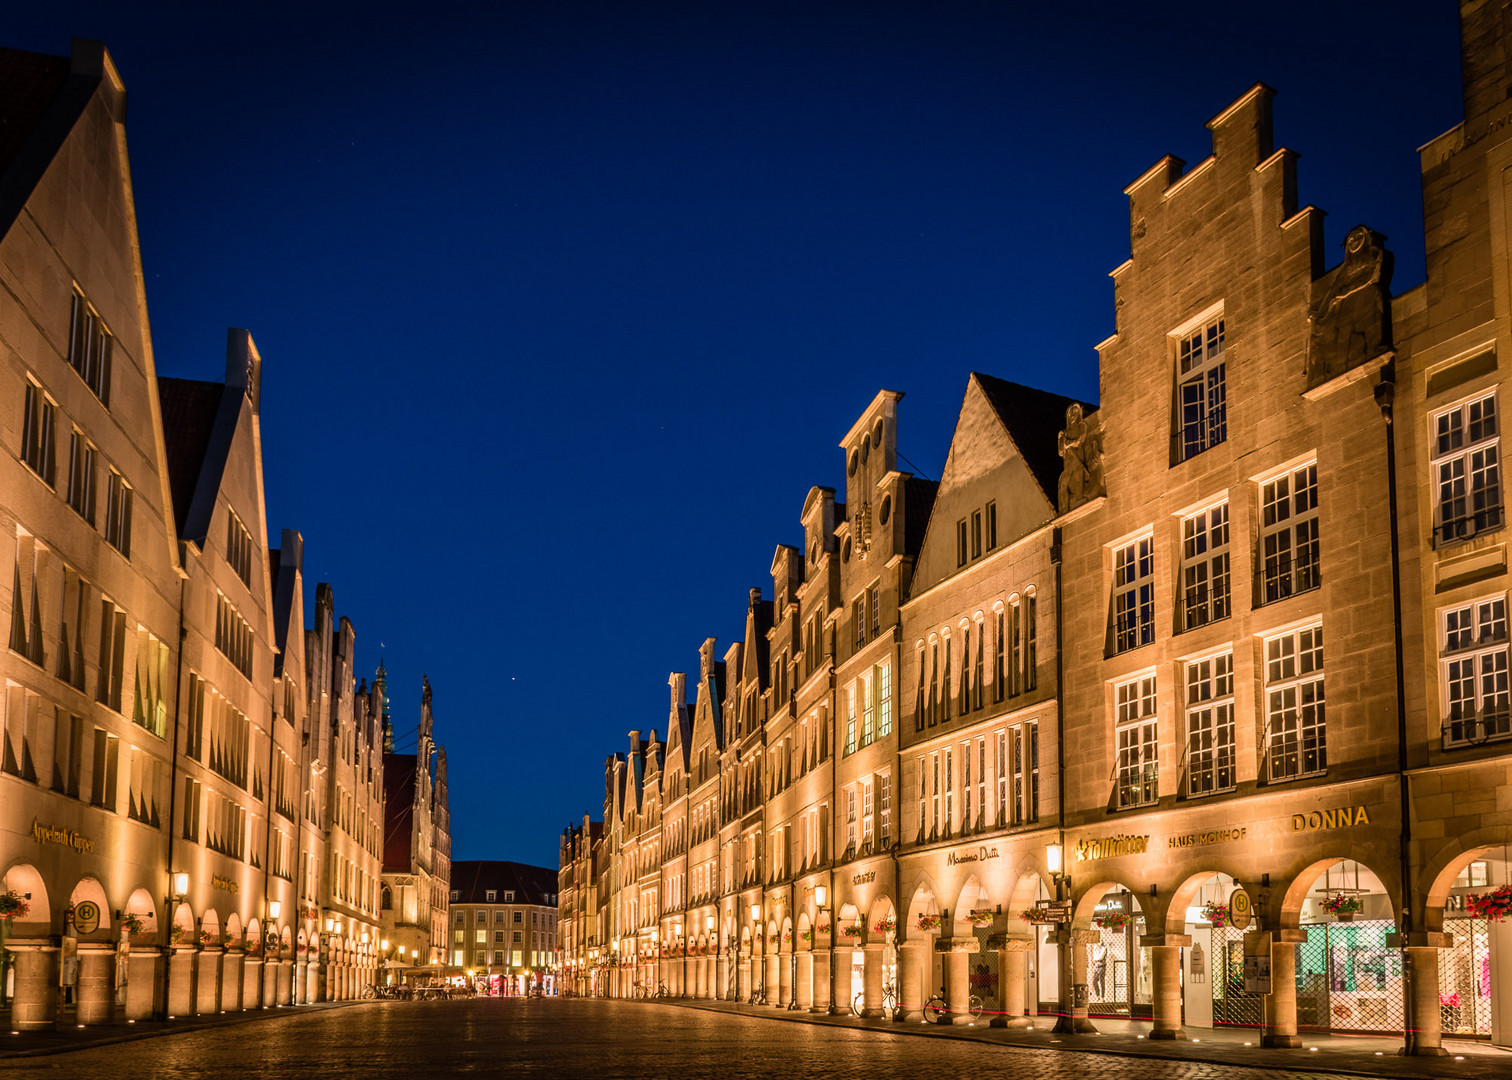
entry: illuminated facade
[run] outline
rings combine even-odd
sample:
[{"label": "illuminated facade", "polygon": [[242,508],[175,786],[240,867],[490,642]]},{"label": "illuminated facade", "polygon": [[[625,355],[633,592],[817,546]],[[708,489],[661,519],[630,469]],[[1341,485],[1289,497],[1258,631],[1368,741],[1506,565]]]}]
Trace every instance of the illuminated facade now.
[{"label": "illuminated facade", "polygon": [[453,863],[449,895],[451,963],[465,971],[480,991],[494,997],[534,993],[558,993],[558,946],[561,939],[558,921],[558,874],[548,869],[505,861],[477,860]]},{"label": "illuminated facade", "polygon": [[675,674],[665,745],[654,730],[608,761],[602,854],[610,870],[597,897],[563,891],[564,921],[606,919],[597,985],[620,997],[652,990],[917,1019],[930,994],[946,998],[949,1020],[1092,1031],[1101,1017],[1146,1021],[1151,1039],[1176,1039],[1210,1026],[1253,1027],[1256,1044],[1294,1046],[1314,1031],[1398,1035],[1409,1054],[1438,1055],[1446,1035],[1512,1044],[1512,933],[1484,899],[1512,887],[1512,716],[1499,400],[1512,304],[1506,244],[1510,40],[1498,5],[1464,2],[1465,121],[1422,149],[1428,282],[1394,296],[1386,238],[1361,225],[1326,253],[1321,212],[1299,201],[1295,154],[1273,146],[1269,88],[1258,85],[1209,121],[1214,153],[1190,169],[1168,156],[1129,185],[1131,259],[1113,271],[1117,332],[1099,345],[1102,394],[1096,406],[972,374],[938,487],[892,471],[897,394],[882,393],[844,439],[845,501],[816,486],[801,512],[802,545],[776,549],[771,602],[752,592],[743,642],[701,646],[698,686]]}]

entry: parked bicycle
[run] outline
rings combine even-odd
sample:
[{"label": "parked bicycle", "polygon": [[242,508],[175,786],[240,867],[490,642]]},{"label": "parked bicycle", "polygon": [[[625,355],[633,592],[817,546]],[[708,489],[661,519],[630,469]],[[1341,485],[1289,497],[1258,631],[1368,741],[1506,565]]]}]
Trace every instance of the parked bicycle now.
[{"label": "parked bicycle", "polygon": [[633,983],[631,997],[636,1000],[644,1000],[648,998],[648,993],[647,989],[643,983],[637,980]]},{"label": "parked bicycle", "polygon": [[[944,1023],[959,1011],[952,1010],[945,995],[945,990],[943,986],[939,993],[931,997],[926,1003],[923,1010],[925,1020],[934,1023]],[[970,994],[964,1015],[973,1022],[983,1015],[985,1008],[982,998]]]},{"label": "parked bicycle", "polygon": [[[883,1017],[887,1019],[894,1019],[897,1011],[897,1002],[895,988],[895,984],[891,982],[884,982],[882,989],[882,997],[880,1006]],[[864,1008],[864,992],[856,995],[852,1002],[853,1014],[858,1017],[863,1016]]]},{"label": "parked bicycle", "polygon": [[656,989],[652,995],[653,999],[668,999],[671,995],[665,983],[659,982]]},{"label": "parked bicycle", "polygon": [[762,1005],[766,1004],[766,995],[763,983],[757,982],[753,986],[750,996],[748,1000],[751,1005]]}]

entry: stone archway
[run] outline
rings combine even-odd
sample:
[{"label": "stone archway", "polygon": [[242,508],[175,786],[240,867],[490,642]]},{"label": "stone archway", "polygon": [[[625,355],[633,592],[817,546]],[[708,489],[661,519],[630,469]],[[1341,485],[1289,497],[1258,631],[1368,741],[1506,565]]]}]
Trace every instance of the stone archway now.
[{"label": "stone archway", "polygon": [[9,868],[4,875],[2,892],[8,899],[13,912],[5,921],[5,964],[0,964],[0,977],[10,976],[13,980],[11,1021],[14,1030],[40,1030],[53,1027],[56,1011],[59,955],[52,939],[52,910],[47,888],[39,871],[31,864],[19,863]]},{"label": "stone archway", "polygon": [[[1512,843],[1503,836],[1501,843],[1491,842],[1507,830],[1480,830],[1443,847],[1427,864],[1417,892],[1424,897],[1424,934],[1414,935],[1409,950],[1414,960],[1414,972],[1419,975],[1431,965],[1437,970],[1433,985],[1438,993],[1440,1036],[1486,1038],[1495,1046],[1512,1047],[1512,993],[1505,990],[1512,982],[1512,920],[1485,918],[1485,899],[1512,889]],[[1419,1043],[1423,1043],[1423,1023],[1418,1020]]]}]

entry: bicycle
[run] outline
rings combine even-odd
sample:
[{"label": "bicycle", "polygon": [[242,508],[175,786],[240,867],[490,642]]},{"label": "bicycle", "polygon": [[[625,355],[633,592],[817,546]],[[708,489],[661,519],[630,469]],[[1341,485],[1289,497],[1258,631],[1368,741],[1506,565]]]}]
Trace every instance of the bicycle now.
[{"label": "bicycle", "polygon": [[754,1005],[766,1005],[766,995],[763,983],[757,982],[753,986],[748,1003]]},{"label": "bicycle", "polygon": [[369,984],[363,987],[361,996],[363,1000],[371,1000],[375,999],[380,995],[378,990],[373,984]]},{"label": "bicycle", "polygon": [[[952,1015],[953,1011],[944,995],[943,986],[940,993],[933,996],[926,1002],[923,1011],[926,1020],[935,1023],[946,1023]],[[976,995],[969,995],[965,1015],[973,1022],[981,1017],[986,1009],[981,998]]]},{"label": "bicycle", "polygon": [[653,994],[651,995],[653,999],[669,999],[671,995],[665,983],[658,983],[657,987]]},{"label": "bicycle", "polygon": [[632,998],[636,1000],[646,1000],[648,996],[647,988],[639,981],[633,982],[632,994]]},{"label": "bicycle", "polygon": [[[897,1006],[895,987],[893,983],[884,983],[882,989],[881,1011],[884,1018],[892,1019],[896,1016]],[[864,992],[856,995],[852,1003],[853,1014],[858,1017],[862,1017],[864,1010]]]}]

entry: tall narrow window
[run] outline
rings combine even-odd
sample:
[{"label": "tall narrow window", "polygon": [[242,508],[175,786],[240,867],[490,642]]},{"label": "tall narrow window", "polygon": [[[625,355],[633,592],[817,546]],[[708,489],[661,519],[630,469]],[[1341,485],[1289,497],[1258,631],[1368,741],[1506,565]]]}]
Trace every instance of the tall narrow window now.
[{"label": "tall narrow window", "polygon": [[1151,643],[1154,639],[1154,566],[1153,537],[1144,536],[1118,549],[1114,552],[1114,596],[1115,650],[1121,652]]},{"label": "tall narrow window", "polygon": [[940,827],[940,756],[938,752],[930,754],[932,779],[931,818],[930,836],[938,835]]},{"label": "tall narrow window", "polygon": [[995,653],[995,669],[994,673],[995,701],[1000,702],[1004,700],[1006,692],[1005,681],[1005,610],[999,606],[996,610],[996,625],[994,637]]},{"label": "tall narrow window", "polygon": [[942,690],[940,700],[941,719],[948,721],[951,716],[952,692],[952,656],[953,652],[951,640],[948,635],[943,635],[943,640],[941,650],[943,654]]},{"label": "tall narrow window", "polygon": [[1025,723],[1028,758],[1028,783],[1026,815],[1029,822],[1038,821],[1038,804],[1040,769],[1039,740],[1039,725],[1037,720]]},{"label": "tall narrow window", "polygon": [[929,690],[927,705],[929,726],[935,726],[938,722],[938,682],[940,654],[940,647],[938,638],[931,638],[930,647],[931,660],[930,667]]},{"label": "tall narrow window", "polygon": [[1310,463],[1276,478],[1262,485],[1261,546],[1264,602],[1273,602],[1316,587],[1320,584],[1318,517],[1317,464]]},{"label": "tall narrow window", "polygon": [[867,607],[869,611],[871,625],[870,636],[874,639],[880,635],[881,623],[880,600],[880,588],[874,585],[867,589]]},{"label": "tall narrow window", "polygon": [[875,707],[873,695],[874,684],[872,673],[862,674],[860,681],[860,691],[862,711],[861,738],[861,746],[867,746],[874,740]]},{"label": "tall narrow window", "polygon": [[227,517],[227,560],[240,579],[250,587],[252,579],[253,553],[253,542],[249,532],[235,513],[228,510]]},{"label": "tall narrow window", "polygon": [[1022,650],[1022,603],[1020,597],[1014,597],[1010,604],[1009,661],[1007,676],[1008,682],[1008,694],[1013,697],[1021,692]]},{"label": "tall narrow window", "polygon": [[39,386],[28,381],[25,390],[21,459],[50,487],[55,486],[55,451],[57,407],[44,393]]},{"label": "tall narrow window", "polygon": [[968,561],[968,525],[967,520],[963,518],[957,524],[958,567],[965,566]]},{"label": "tall narrow window", "polygon": [[917,785],[918,835],[921,840],[926,837],[927,805],[927,781],[926,762],[924,756],[920,755],[917,759]]},{"label": "tall narrow window", "polygon": [[892,691],[890,669],[890,664],[883,664],[877,668],[878,702],[878,724],[877,733],[879,738],[884,738],[892,734]]},{"label": "tall narrow window", "polygon": [[978,736],[976,740],[977,812],[984,826],[987,821],[987,769],[986,740],[985,736]]},{"label": "tall narrow window", "polygon": [[1121,808],[1147,805],[1158,801],[1158,739],[1156,719],[1156,678],[1150,675],[1119,684],[1115,688],[1115,730],[1117,750],[1116,773],[1116,805]]},{"label": "tall narrow window", "polygon": [[996,821],[999,827],[1007,823],[1008,795],[1009,776],[1008,772],[1007,731],[997,731],[995,738],[996,746],[995,769],[997,798],[996,813]]},{"label": "tall narrow window", "polygon": [[93,527],[96,519],[95,477],[96,469],[96,450],[87,440],[81,432],[76,429],[71,434],[67,500],[70,506]]},{"label": "tall narrow window", "polygon": [[1233,657],[1231,651],[1219,655],[1186,664],[1187,793],[1194,796],[1229,790],[1236,786],[1235,730],[1233,692]]},{"label": "tall narrow window", "polygon": [[914,718],[916,731],[924,731],[926,716],[926,654],[924,646],[920,643],[917,650],[918,677],[917,681]]},{"label": "tall narrow window", "polygon": [[962,832],[970,832],[974,828],[973,805],[973,792],[972,769],[973,761],[971,751],[971,745],[969,741],[963,743],[961,748],[962,762]]},{"label": "tall narrow window", "polygon": [[847,712],[845,752],[848,756],[857,750],[857,687],[853,681],[847,689]]},{"label": "tall narrow window", "polygon": [[1441,544],[1471,537],[1480,532],[1499,527],[1504,522],[1499,477],[1499,430],[1494,393],[1437,414],[1434,418],[1433,466],[1437,487],[1437,542]]},{"label": "tall narrow window", "polygon": [[96,728],[94,734],[91,786],[91,804],[114,812],[116,807],[119,743],[119,739],[100,728]]},{"label": "tall narrow window", "polygon": [[108,478],[105,538],[123,557],[130,558],[133,490],[119,473],[111,470]]},{"label": "tall narrow window", "polygon": [[1441,613],[1441,665],[1445,704],[1443,729],[1445,741],[1451,744],[1471,744],[1512,735],[1512,714],[1509,710],[1507,601],[1504,594],[1448,609]]},{"label": "tall narrow window", "polygon": [[1018,825],[1024,821],[1024,767],[1025,761],[1024,752],[1023,731],[1021,726],[1016,725],[1010,729],[1011,738],[1012,802],[1011,824]]},{"label": "tall narrow window", "polygon": [[964,716],[970,711],[971,703],[971,669],[970,665],[972,656],[972,631],[969,622],[962,627],[962,647],[961,674],[959,692],[959,713]]},{"label": "tall narrow window", "polygon": [[872,780],[864,780],[862,784],[862,811],[861,820],[863,845],[869,846],[873,843],[874,833],[874,789]]},{"label": "tall narrow window", "polygon": [[853,641],[854,647],[859,650],[866,642],[865,630],[866,626],[864,594],[855,598],[852,605]]},{"label": "tall narrow window", "polygon": [[75,292],[72,299],[71,325],[68,361],[76,370],[97,397],[108,406],[113,346],[113,337],[105,328],[101,319],[80,294]]},{"label": "tall narrow window", "polygon": [[1230,608],[1228,504],[1224,502],[1182,519],[1182,591],[1181,614],[1183,631],[1228,617]]},{"label": "tall narrow window", "polygon": [[879,842],[883,848],[892,846],[892,781],[890,773],[882,773],[878,781],[878,828]]},{"label": "tall narrow window", "polygon": [[1321,626],[1317,625],[1265,640],[1267,721],[1269,780],[1281,780],[1324,773],[1327,766],[1324,691],[1324,664]]},{"label": "tall narrow window", "polygon": [[974,560],[982,555],[983,534],[983,515],[981,511],[973,511],[971,515],[971,556]]},{"label": "tall narrow window", "polygon": [[976,648],[974,664],[973,689],[973,706],[979,710],[984,706],[985,658],[985,629],[983,621],[979,620],[975,624],[976,638]]},{"label": "tall narrow window", "polygon": [[954,819],[954,782],[953,755],[951,746],[946,746],[943,751],[944,809],[943,823],[948,834],[952,830]]},{"label": "tall narrow window", "polygon": [[1179,409],[1178,460],[1185,460],[1226,440],[1226,367],[1224,357],[1224,322],[1221,316],[1179,334],[1176,342]]},{"label": "tall narrow window", "polygon": [[986,521],[986,548],[989,552],[996,549],[997,543],[997,510],[995,502],[988,502],[985,509]]},{"label": "tall narrow window", "polygon": [[1023,687],[1026,692],[1033,691],[1037,685],[1037,620],[1036,616],[1037,602],[1036,593],[1031,590],[1027,593],[1024,601],[1025,615],[1025,654]]}]

